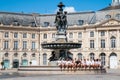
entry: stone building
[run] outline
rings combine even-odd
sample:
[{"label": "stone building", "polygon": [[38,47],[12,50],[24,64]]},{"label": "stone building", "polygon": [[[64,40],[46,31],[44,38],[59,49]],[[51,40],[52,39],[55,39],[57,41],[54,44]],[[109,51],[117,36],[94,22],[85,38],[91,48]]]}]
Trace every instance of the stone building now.
[{"label": "stone building", "polygon": [[[19,66],[41,65],[41,66],[45,65],[49,65],[49,57],[50,57],[53,50],[45,49],[42,48],[41,44],[44,43],[51,42],[55,42],[55,37],[57,32],[55,26],[54,22],[55,18],[55,14],[42,14],[44,15],[34,13],[32,14],[16,13],[4,12],[0,12],[0,58],[0,62],[4,62],[4,67],[9,69],[10,68],[16,68]],[[110,68],[120,68],[120,0],[112,0],[112,4],[102,9],[97,11],[79,12],[72,13],[68,13],[67,17],[68,21],[68,28],[67,33],[68,41],[71,42],[77,42],[82,44],[82,47],[78,49],[73,49],[69,51],[72,58],[87,59],[87,58],[91,59],[95,59],[97,58],[101,59],[103,65]]]}]

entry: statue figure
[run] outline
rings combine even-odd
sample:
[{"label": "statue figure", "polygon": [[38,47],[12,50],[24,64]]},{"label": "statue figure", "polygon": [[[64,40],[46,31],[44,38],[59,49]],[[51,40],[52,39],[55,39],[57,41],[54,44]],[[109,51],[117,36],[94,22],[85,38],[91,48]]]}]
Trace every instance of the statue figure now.
[{"label": "statue figure", "polygon": [[55,19],[56,29],[59,30],[60,28],[61,23],[61,19],[60,12],[57,12],[56,18]]},{"label": "statue figure", "polygon": [[50,56],[49,61],[55,61],[56,59],[54,50],[51,54],[51,58]]},{"label": "statue figure", "polygon": [[66,11],[65,11],[62,17],[62,28],[66,31],[67,26],[68,28],[67,23],[67,15],[66,17],[67,13]]},{"label": "statue figure", "polygon": [[67,24],[67,15],[66,17],[67,13],[66,10],[63,14],[63,9],[61,8],[65,6],[61,3],[58,5],[59,9],[59,10],[56,15],[55,22],[57,31],[60,32],[61,31],[66,32]]}]

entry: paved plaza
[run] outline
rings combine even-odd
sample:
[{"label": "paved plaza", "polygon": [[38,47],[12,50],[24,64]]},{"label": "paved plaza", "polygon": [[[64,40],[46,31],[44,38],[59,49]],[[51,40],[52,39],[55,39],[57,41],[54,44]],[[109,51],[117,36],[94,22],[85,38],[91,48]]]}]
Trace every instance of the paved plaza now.
[{"label": "paved plaza", "polygon": [[49,75],[51,74],[47,75],[26,75],[28,74],[24,75],[19,75],[16,71],[14,72],[15,71],[11,72],[7,71],[3,72],[1,72],[0,76],[0,80],[120,80],[120,70],[107,70],[109,71],[105,74],[106,73],[102,74],[98,74],[90,75],[85,74],[87,75]]}]

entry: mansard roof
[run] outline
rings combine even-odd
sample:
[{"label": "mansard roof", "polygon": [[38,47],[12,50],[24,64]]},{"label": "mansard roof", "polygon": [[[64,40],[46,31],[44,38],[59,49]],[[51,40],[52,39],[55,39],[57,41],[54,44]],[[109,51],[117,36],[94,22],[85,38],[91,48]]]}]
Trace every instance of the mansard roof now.
[{"label": "mansard roof", "polygon": [[14,22],[20,23],[19,24],[19,25],[26,26],[30,26],[34,21],[35,23],[35,16],[31,14],[18,13],[6,12],[0,12],[0,23],[4,24],[5,25],[9,25],[14,24]]},{"label": "mansard roof", "polygon": [[[55,26],[55,24],[54,23],[56,14],[35,14],[37,13],[31,14],[20,13],[4,12],[0,12],[0,23],[4,24],[5,25],[10,25],[16,23],[14,24],[18,23],[19,25],[26,26],[35,26],[33,27],[40,26],[45,26],[45,22],[48,22],[49,24],[49,26]],[[83,25],[86,24],[94,24],[98,22],[100,22],[106,20],[106,17],[105,16],[109,14],[109,15],[113,15],[110,13],[115,12],[116,14],[120,14],[120,9],[116,9],[112,10],[105,10],[95,11],[97,12],[93,11],[81,12],[69,13],[67,14],[68,26],[77,25],[82,26],[80,23],[81,20],[83,23]],[[111,16],[114,17],[115,19],[115,16]]]},{"label": "mansard roof", "polygon": [[120,9],[120,5],[113,6],[111,5],[109,6],[108,6],[100,10],[100,11],[109,10]]}]

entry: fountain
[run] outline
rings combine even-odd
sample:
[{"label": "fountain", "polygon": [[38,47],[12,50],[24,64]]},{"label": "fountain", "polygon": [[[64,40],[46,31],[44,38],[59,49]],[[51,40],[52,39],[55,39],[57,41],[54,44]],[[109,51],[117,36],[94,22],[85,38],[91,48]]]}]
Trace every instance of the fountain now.
[{"label": "fountain", "polygon": [[21,66],[18,68],[18,72],[23,75],[24,74],[33,74],[31,75],[36,74],[34,75],[39,74],[92,74],[101,73],[105,73],[106,70],[104,69],[98,69],[100,70],[95,69],[95,70],[93,69],[92,71],[86,70],[79,70],[75,72],[74,69],[72,72],[72,69],[69,73],[68,70],[61,71],[60,67],[58,66],[56,62],[60,60],[62,60],[71,59],[72,61],[72,57],[70,56],[69,55],[70,52],[69,51],[70,49],[74,49],[81,48],[81,44],[80,43],[68,42],[67,37],[66,35],[68,26],[67,25],[67,14],[66,10],[64,13],[63,11],[63,7],[65,7],[61,1],[59,5],[58,4],[59,10],[56,15],[55,21],[57,32],[56,36],[56,40],[53,44],[53,42],[49,43],[43,43],[42,46],[43,49],[51,49],[53,50],[51,54],[51,57],[49,59],[49,65],[43,66]]},{"label": "fountain", "polygon": [[81,46],[81,44],[79,43],[68,42],[67,36],[66,35],[67,31],[66,31],[68,27],[67,22],[67,12],[65,11],[63,11],[63,7],[65,7],[65,5],[61,2],[58,4],[59,10],[56,15],[55,21],[57,32],[56,37],[56,41],[53,43],[43,43],[42,46],[43,49],[51,49],[55,51],[52,52],[52,56],[49,58],[50,62],[53,61],[64,59],[69,59],[67,58],[72,59],[69,55],[68,51],[71,49],[74,49],[82,47]]}]

